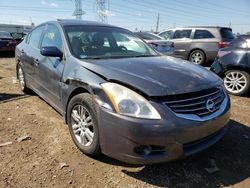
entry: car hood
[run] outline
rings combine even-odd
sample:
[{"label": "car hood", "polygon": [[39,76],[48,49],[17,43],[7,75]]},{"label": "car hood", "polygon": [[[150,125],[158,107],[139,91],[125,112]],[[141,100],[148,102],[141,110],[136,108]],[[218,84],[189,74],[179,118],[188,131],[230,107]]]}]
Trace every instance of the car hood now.
[{"label": "car hood", "polygon": [[206,69],[198,65],[196,65],[190,62],[175,58],[166,56],[159,56],[157,57],[129,58],[119,59],[111,59],[95,60],[81,61],[82,66],[95,73],[101,76],[106,78],[109,82],[117,82],[131,87],[132,89],[139,90],[148,96],[162,96],[186,93],[198,91],[210,88],[220,84],[220,78],[213,73]]}]

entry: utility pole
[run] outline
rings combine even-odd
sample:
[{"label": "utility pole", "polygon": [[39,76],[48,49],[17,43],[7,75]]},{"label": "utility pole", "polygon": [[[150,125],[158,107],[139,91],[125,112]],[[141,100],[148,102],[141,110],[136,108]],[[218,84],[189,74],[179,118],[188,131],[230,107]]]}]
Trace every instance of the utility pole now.
[{"label": "utility pole", "polygon": [[106,10],[106,0],[96,0],[96,12],[98,20],[98,21],[103,23],[107,23],[107,11],[109,10]]},{"label": "utility pole", "polygon": [[85,13],[82,9],[82,0],[75,0],[75,11],[74,9],[73,15],[74,15],[76,19],[82,19],[82,15],[86,14]]},{"label": "utility pole", "polygon": [[160,16],[158,12],[157,18],[156,29],[156,33],[158,33],[159,22],[159,18]]}]

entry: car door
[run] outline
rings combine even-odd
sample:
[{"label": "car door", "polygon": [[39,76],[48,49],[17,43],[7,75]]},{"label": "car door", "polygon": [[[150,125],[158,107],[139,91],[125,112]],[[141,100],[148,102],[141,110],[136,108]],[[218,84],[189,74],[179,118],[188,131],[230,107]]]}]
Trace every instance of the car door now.
[{"label": "car door", "polygon": [[216,57],[219,49],[218,46],[218,40],[212,33],[213,30],[211,29],[196,29],[194,32],[192,43],[189,50],[198,49],[202,50],[205,54],[206,59],[207,61],[214,60]]},{"label": "car door", "polygon": [[189,53],[190,47],[192,41],[191,36],[192,33],[192,29],[177,29],[176,31],[175,29],[172,39],[173,43],[174,41],[175,51],[175,55],[176,57],[180,57],[186,59],[187,59]]},{"label": "car door", "polygon": [[[61,98],[61,80],[65,62],[62,57],[62,60],[58,57],[48,57],[40,55],[38,61],[38,66],[36,66],[35,73],[36,80],[38,81],[39,85],[39,89],[40,93],[46,101],[47,101],[54,107],[58,110],[60,111],[62,109]],[[56,47],[63,52],[63,46],[62,37],[59,28],[55,25],[51,24],[47,24],[46,27],[44,34],[41,41],[41,45],[40,48],[45,47]]]},{"label": "car door", "polygon": [[39,46],[41,37],[45,27],[46,26],[42,25],[33,30],[26,38],[24,44],[20,45],[20,54],[21,52],[20,58],[25,74],[26,80],[32,88],[32,89],[36,89],[38,87],[37,86],[34,74],[35,74],[35,67],[37,64],[37,55],[41,54],[40,53]]}]

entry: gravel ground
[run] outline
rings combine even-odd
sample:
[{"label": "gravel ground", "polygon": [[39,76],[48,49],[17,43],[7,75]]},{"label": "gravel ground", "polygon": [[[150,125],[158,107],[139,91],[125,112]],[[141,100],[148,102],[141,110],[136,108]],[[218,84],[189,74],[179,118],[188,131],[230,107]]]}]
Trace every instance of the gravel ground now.
[{"label": "gravel ground", "polygon": [[76,148],[71,140],[67,127],[63,122],[62,117],[45,102],[36,95],[25,95],[20,92],[19,87],[15,78],[15,65],[14,58],[0,58],[0,145],[4,143],[9,144],[4,146],[0,146],[0,187],[98,187],[119,187],[123,188],[150,187],[244,187],[250,187],[250,97],[237,97],[231,96],[232,104],[232,113],[231,120],[229,124],[229,130],[223,139],[212,147],[201,153],[183,160],[150,166],[136,166],[128,165],[102,155],[94,159],[84,155]]}]

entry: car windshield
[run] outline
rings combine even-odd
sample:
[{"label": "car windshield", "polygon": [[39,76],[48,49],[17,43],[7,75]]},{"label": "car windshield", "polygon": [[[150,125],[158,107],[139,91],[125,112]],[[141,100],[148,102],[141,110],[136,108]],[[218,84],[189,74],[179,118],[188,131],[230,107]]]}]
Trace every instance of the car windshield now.
[{"label": "car windshield", "polygon": [[10,33],[6,32],[0,31],[0,37],[11,37]]},{"label": "car windshield", "polygon": [[161,40],[163,39],[159,36],[149,33],[141,32],[136,32],[138,33],[134,33],[136,34],[143,39],[148,40]]},{"label": "car windshield", "polygon": [[82,59],[92,59],[115,58],[138,57],[158,56],[159,54],[146,44],[134,34],[124,29],[111,27],[95,26],[65,26],[65,30],[72,53],[76,57]]}]

